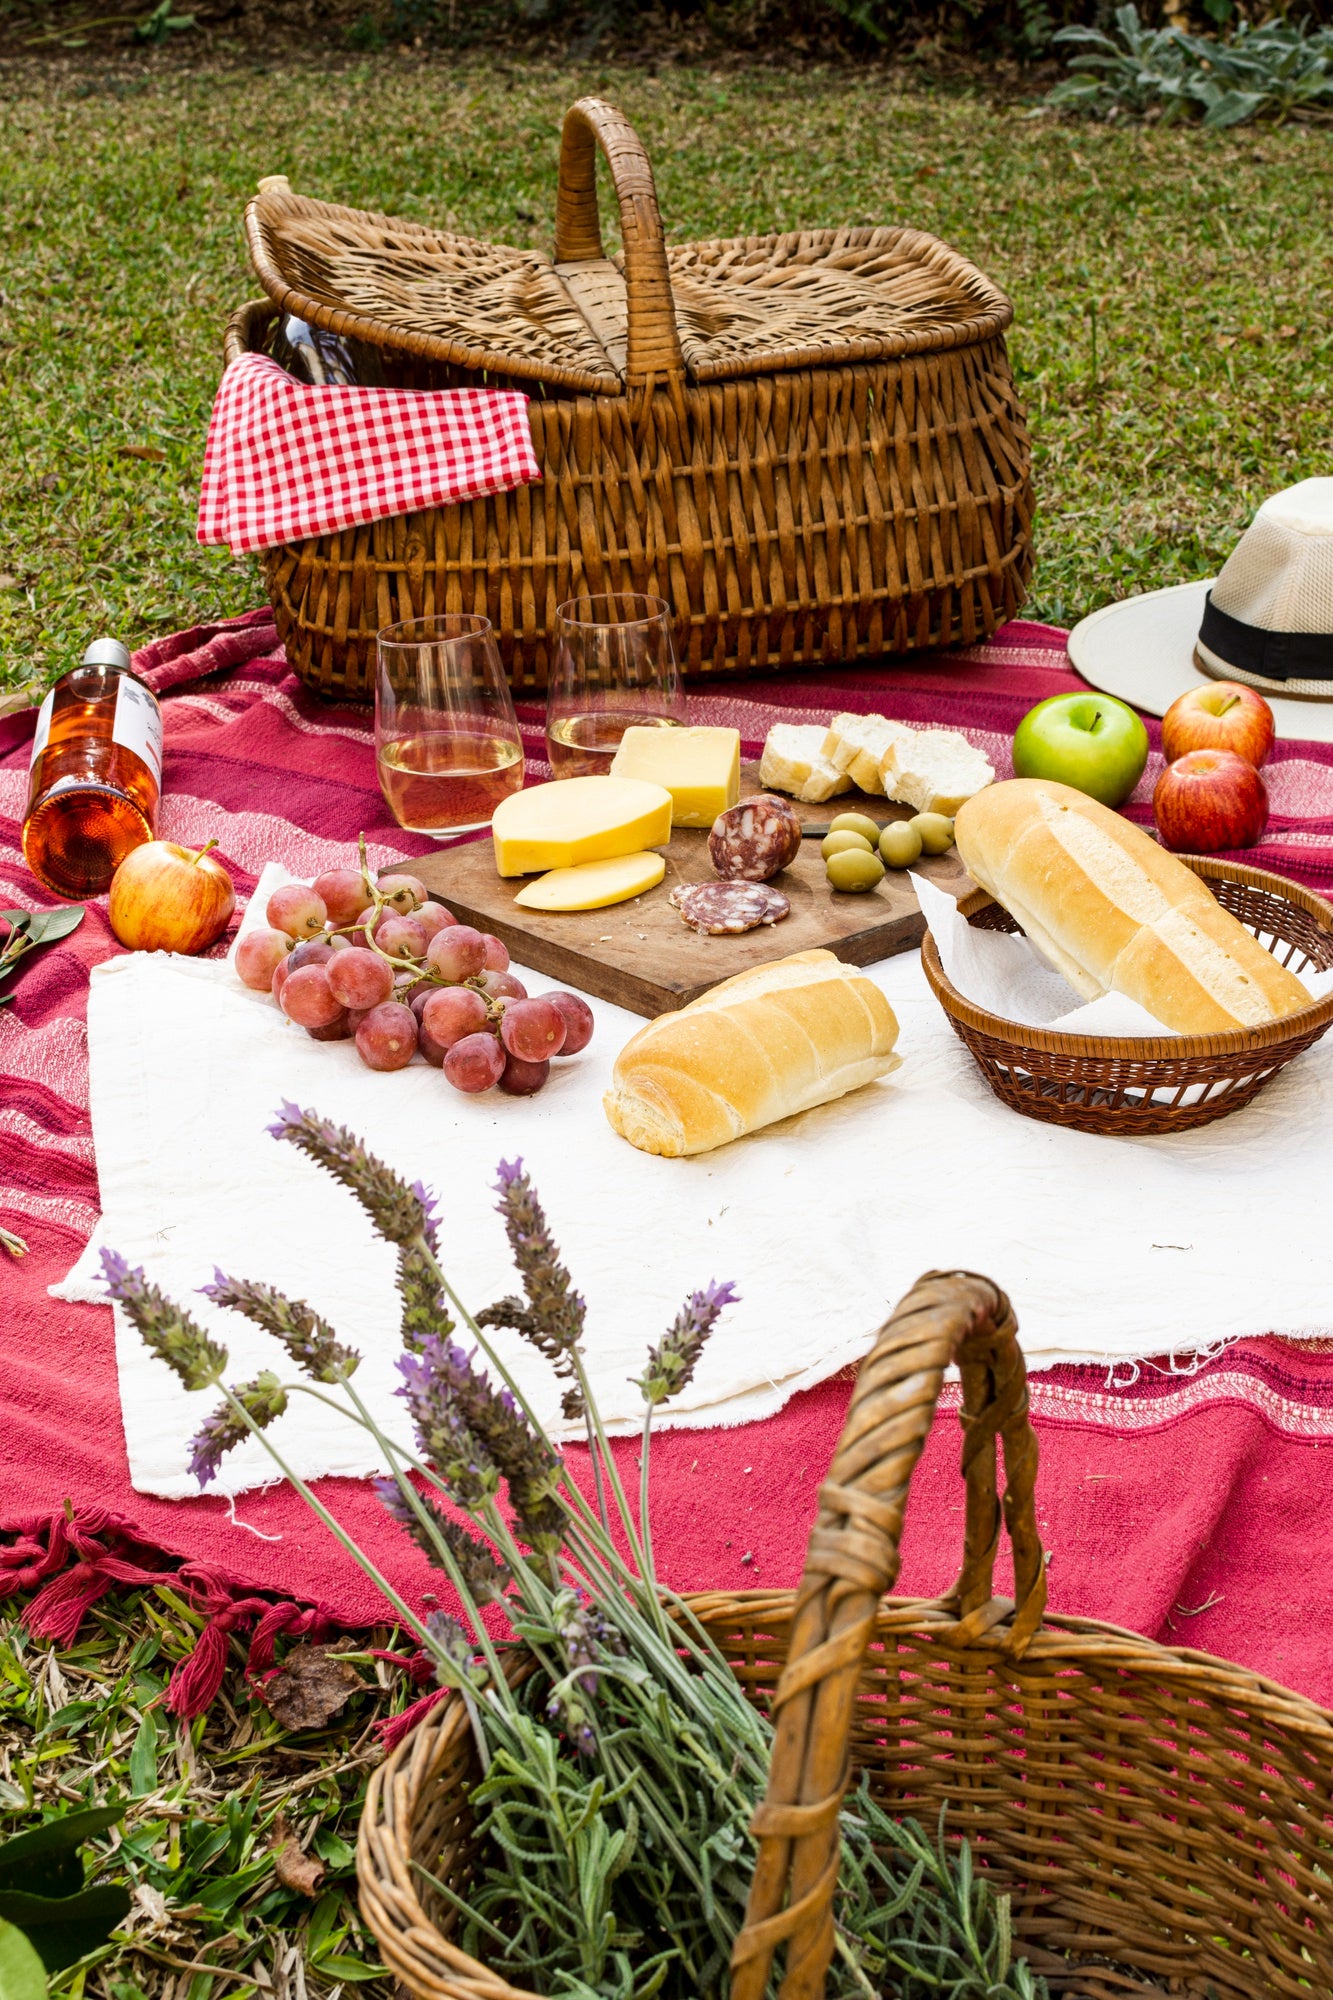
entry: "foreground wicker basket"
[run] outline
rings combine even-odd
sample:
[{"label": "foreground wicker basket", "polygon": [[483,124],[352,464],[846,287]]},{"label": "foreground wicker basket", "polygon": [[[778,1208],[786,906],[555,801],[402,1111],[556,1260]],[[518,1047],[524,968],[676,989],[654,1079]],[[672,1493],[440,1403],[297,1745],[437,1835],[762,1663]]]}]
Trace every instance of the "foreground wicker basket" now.
[{"label": "foreground wicker basket", "polygon": [[[327,695],[369,697],[376,631],[396,621],[463,609],[490,617],[515,687],[544,687],[556,606],[579,593],[630,590],[659,594],[674,607],[682,665],[693,674],[817,665],[982,639],[1020,606],[1030,568],[1030,450],[1003,339],[1013,308],[991,281],[933,237],[898,227],[831,230],[667,246],[647,157],[633,129],[611,105],[584,98],[566,116],[560,157],[554,260],[296,196],[282,178],[263,182],[246,215],[255,272],[274,305],[376,349],[388,383],[421,387],[487,383],[525,390],[542,485],[456,507],[414,513],[269,552],[264,569],[279,629],[296,672]],[[619,206],[624,259],[608,260],[601,242],[594,146],[606,153]],[[228,327],[227,358],[263,346],[272,309],[248,307]]]},{"label": "foreground wicker basket", "polygon": [[[925,934],[921,959],[928,983],[997,1097],[1024,1116],[1096,1133],[1121,1135],[1173,1133],[1203,1126],[1248,1104],[1270,1080],[1333,1026],[1333,994],[1264,1027],[1209,1036],[1106,1038],[1036,1028],[1007,1021],[966,999],[945,976],[933,935]],[[1296,973],[1333,968],[1333,906],[1317,894],[1269,872],[1208,857],[1179,857],[1206,882],[1218,901]],[[959,903],[960,912],[978,927],[1017,933],[1019,923],[980,889]]]},{"label": "foreground wicker basket", "polygon": [[[1045,1615],[1045,1564],[1035,1516],[1036,1442],[1028,1419],[1025,1371],[1008,1302],[987,1280],[956,1272],[925,1277],[888,1320],[859,1375],[843,1435],[824,1486],[799,1591],[700,1595],[690,1600],[754,1701],[775,1714],[776,1743],[767,1797],[755,1818],[760,1847],[747,1924],[737,1946],[731,2000],[759,2000],[775,1948],[786,1948],[782,2000],[817,2000],[831,1949],[838,1804],[849,1775],[865,1771],[888,1808],[967,1837],[1013,1901],[1015,1938],[1055,1993],[1091,2000],[1164,1992],[1225,2000],[1312,2000],[1333,1990],[1333,1714],[1244,1669],[1089,1620]],[[473,1867],[468,1792],[479,1776],[462,1707],[447,1700],[371,1776],[357,1853],[362,1909],[393,1975],[422,2000],[518,2000],[523,1991],[449,1942],[454,1920],[415,1863],[465,1895]],[[962,1378],[966,1499],[964,1567],[956,1590],[941,1600],[881,1599],[895,1578],[907,1486],[933,1417],[946,1367],[956,1359]],[[992,1594],[1000,1516],[996,1456],[1004,1443],[1004,1515],[1014,1547],[1015,1597]]]}]

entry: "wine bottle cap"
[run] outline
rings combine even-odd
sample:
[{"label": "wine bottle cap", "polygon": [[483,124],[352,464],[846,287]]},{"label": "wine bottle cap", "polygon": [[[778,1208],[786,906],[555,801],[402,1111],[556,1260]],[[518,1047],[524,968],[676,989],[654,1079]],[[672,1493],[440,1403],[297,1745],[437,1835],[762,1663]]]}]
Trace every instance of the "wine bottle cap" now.
[{"label": "wine bottle cap", "polygon": [[115,638],[103,637],[91,643],[84,654],[81,664],[85,666],[105,666],[128,671],[131,665],[131,654],[124,644]]}]

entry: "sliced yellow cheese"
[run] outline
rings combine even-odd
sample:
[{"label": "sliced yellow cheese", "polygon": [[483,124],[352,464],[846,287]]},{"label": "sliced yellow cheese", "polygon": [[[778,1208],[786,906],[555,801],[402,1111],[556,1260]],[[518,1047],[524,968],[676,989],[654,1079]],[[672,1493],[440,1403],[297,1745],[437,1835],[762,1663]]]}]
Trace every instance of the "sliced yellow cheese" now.
[{"label": "sliced yellow cheese", "polygon": [[672,803],[670,792],[658,784],[607,775],[556,781],[509,794],[494,811],[492,829],[496,866],[501,877],[535,873],[635,853],[670,840]]},{"label": "sliced yellow cheese", "polygon": [[659,784],[672,794],[672,825],[710,829],[717,815],[740,801],[740,730],[716,726],[667,727],[632,726],[626,729],[610,769],[610,776],[639,779]]},{"label": "sliced yellow cheese", "polygon": [[635,897],[659,884],[665,875],[665,858],[658,853],[642,852],[552,870],[519,890],[514,901],[523,908],[548,912],[568,912],[594,910]]}]

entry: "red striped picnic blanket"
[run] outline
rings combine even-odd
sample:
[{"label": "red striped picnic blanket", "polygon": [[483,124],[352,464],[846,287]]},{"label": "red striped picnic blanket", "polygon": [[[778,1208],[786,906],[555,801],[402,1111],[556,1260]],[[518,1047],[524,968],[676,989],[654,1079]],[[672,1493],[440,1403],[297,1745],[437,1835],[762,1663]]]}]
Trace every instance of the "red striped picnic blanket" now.
[{"label": "red striped picnic blanket", "polygon": [[[370,1622],[382,1613],[374,1592],[298,1500],[283,1490],[174,1504],[134,1493],[127,1481],[108,1308],[52,1302],[44,1289],[72,1264],[97,1215],[97,1178],[87,1114],[85,1011],[88,968],[117,949],[97,905],[76,933],[36,957],[0,1017],[0,1220],[31,1245],[23,1261],[0,1260],[0,1530],[0,1593],[44,1585],[31,1617],[49,1635],[66,1637],[98,1591],[171,1568],[212,1622],[176,1694],[185,1710],[205,1703],[222,1673],[227,1630],[251,1630],[262,1666],[278,1632]],[[1118,1372],[1066,1367],[1033,1377],[1032,1404],[1043,1456],[1037,1494],[1055,1607],[1231,1657],[1333,1705],[1333,1513],[1325,1501],[1333,1439],[1333,1343],[1245,1341],[1203,1362],[1158,1362]],[[324,705],[289,673],[267,612],[174,636],[146,649],[135,663],[166,698],[163,835],[197,843],[215,835],[243,900],[269,858],[308,875],[347,859],[359,831],[410,856],[430,847],[394,827],[376,785],[368,712]],[[680,1589],[791,1585],[848,1397],[844,1380],[795,1398],[777,1417],[735,1430],[665,1432],[655,1446],[653,1505],[661,1570]],[[965,727],[1002,749],[1021,714],[1036,700],[1074,685],[1058,631],[1016,622],[984,648],[897,665],[706,685],[691,693],[691,720],[737,723],[752,753],[774,720],[824,717],[843,708]],[[1284,741],[1266,772],[1275,811],[1260,859],[1319,888],[1333,882],[1333,748]],[[949,1402],[928,1443],[909,1504],[900,1590],[926,1594],[948,1587],[960,1558],[963,1502],[957,1421]],[[18,841],[33,717],[0,719],[0,901],[27,906],[43,902],[22,864]],[[400,1588],[419,1594],[433,1579],[362,1483],[329,1480],[321,1490]],[[541,710],[520,709],[532,775],[544,775]]]}]

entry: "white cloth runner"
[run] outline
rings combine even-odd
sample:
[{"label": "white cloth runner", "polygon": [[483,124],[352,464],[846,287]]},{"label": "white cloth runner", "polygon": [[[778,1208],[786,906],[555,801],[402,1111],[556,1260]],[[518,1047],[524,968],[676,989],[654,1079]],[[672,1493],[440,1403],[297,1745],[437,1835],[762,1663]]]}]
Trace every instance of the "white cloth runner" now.
[{"label": "white cloth runner", "polygon": [[[669,1162],[637,1153],[610,1131],[599,1103],[618,1050],[640,1022],[598,1001],[594,1042],[535,1099],[462,1098],[424,1064],[388,1076],[367,1071],[347,1044],[315,1044],[218,962],[129,954],[95,970],[90,995],[91,1102],[104,1211],[98,1234],[56,1294],[100,1299],[96,1251],[103,1240],[193,1308],[230,1345],[234,1380],[283,1363],[271,1339],[194,1295],[215,1267],[276,1284],[313,1303],[366,1357],[359,1379],[397,1431],[394,1265],[350,1195],[264,1128],[283,1098],[349,1125],[392,1165],[439,1192],[446,1265],[463,1298],[480,1307],[514,1288],[491,1186],[499,1159],[524,1156],[588,1311],[587,1344],[593,1381],[608,1417],[635,1424],[640,1403],[629,1382],[689,1291],[714,1278],[735,1281],[742,1303],[726,1313],[689,1391],[662,1414],[675,1424],[733,1424],[770,1415],[790,1396],[862,1356],[890,1306],[926,1268],[964,1266],[988,1273],[1014,1296],[1029,1365],[1189,1354],[1250,1333],[1322,1334],[1333,1327],[1333,1277],[1327,1247],[1327,1191],[1333,1184],[1333,1037],[1300,1058],[1247,1109],[1190,1135],[1118,1140],[1058,1129],[1014,1115],[993,1098],[926,986],[916,953],[870,969],[900,1016],[903,1067],[883,1082],[697,1159]],[[184,1447],[213,1398],[187,1394],[116,1313],[117,1351],[130,1470],[136,1488],[172,1497],[194,1493]],[[376,1470],[358,1431],[302,1398],[272,1432],[301,1474]],[[274,1477],[259,1447],[250,1443],[230,1456],[213,1491],[237,1493]],[[559,1402],[547,1364],[515,1341],[505,1349],[547,1416]],[[283,871],[267,870],[251,903],[256,922]],[[523,972],[533,991],[554,983]]]}]

